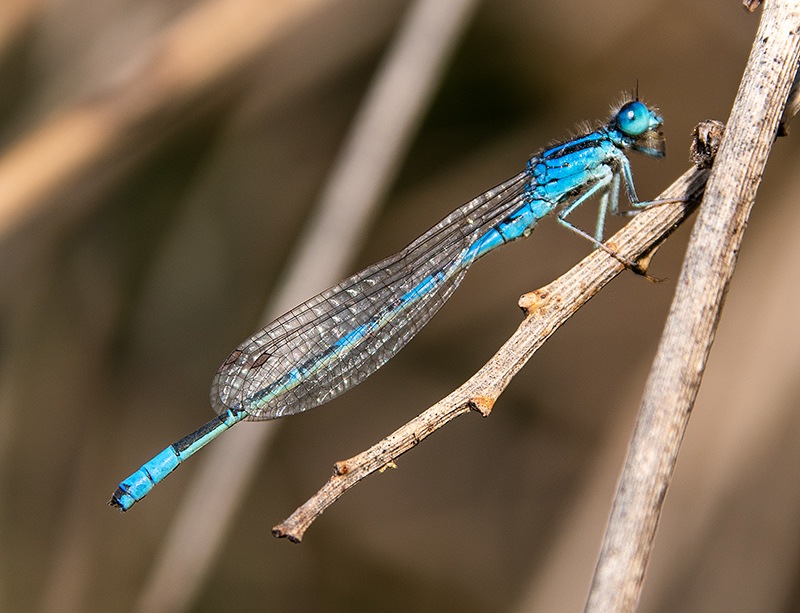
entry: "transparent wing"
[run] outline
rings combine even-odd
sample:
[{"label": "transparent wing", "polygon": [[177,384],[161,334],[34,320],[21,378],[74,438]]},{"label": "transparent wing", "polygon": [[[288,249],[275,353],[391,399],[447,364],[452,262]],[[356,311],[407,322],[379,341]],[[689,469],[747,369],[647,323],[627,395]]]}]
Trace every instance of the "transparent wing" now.
[{"label": "transparent wing", "polygon": [[247,411],[252,419],[269,419],[301,412],[326,402],[361,382],[395,355],[434,315],[458,286],[471,262],[463,261],[465,252],[473,242],[525,201],[525,189],[531,177],[527,170],[460,207],[400,252],[360,272],[292,309],[240,344],[218,369],[211,387],[211,402],[217,412],[238,407]]}]

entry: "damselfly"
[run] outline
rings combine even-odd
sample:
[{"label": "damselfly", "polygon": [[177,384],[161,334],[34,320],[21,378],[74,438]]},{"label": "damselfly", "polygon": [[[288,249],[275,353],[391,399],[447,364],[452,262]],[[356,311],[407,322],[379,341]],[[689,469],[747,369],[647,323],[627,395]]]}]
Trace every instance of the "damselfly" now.
[{"label": "damselfly", "polygon": [[[471,264],[498,246],[529,235],[539,220],[557,210],[557,221],[601,246],[606,212],[618,213],[620,180],[633,207],[645,206],[637,198],[626,150],[634,150],[656,158],[665,155],[665,145],[659,113],[636,99],[621,106],[603,126],[532,156],[523,172],[458,208],[400,252],[360,272],[292,309],[240,344],[221,365],[212,382],[211,403],[219,415],[193,433],[171,445],[118,485],[109,504],[126,511],[183,461],[233,425],[245,419],[266,420],[298,413],[329,401],[359,383],[387,362],[431,319],[458,286]],[[599,196],[600,206],[594,237],[573,226],[566,217],[593,196]]]}]

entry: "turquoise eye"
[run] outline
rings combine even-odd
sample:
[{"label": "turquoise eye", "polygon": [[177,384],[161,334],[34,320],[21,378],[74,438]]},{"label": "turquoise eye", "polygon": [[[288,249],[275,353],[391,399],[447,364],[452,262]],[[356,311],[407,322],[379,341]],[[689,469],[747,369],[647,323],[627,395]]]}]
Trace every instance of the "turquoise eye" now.
[{"label": "turquoise eye", "polygon": [[644,103],[637,101],[626,103],[617,114],[616,122],[621,131],[630,136],[639,136],[649,129],[650,125],[650,112]]}]

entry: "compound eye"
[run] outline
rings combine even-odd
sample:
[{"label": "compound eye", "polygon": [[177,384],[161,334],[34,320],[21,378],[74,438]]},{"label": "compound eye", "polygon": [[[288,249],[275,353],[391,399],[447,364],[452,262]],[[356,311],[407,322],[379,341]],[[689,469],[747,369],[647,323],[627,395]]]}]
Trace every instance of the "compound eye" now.
[{"label": "compound eye", "polygon": [[626,104],[621,108],[617,115],[616,120],[618,126],[621,131],[630,136],[639,136],[649,129],[650,125],[650,112],[646,105],[638,101],[634,101]]}]

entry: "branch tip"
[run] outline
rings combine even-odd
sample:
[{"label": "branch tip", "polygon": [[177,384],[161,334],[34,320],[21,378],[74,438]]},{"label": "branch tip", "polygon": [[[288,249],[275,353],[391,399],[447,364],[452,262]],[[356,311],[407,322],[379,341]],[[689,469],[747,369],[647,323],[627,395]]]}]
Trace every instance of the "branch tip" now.
[{"label": "branch tip", "polygon": [[280,524],[274,527],[273,527],[271,531],[273,536],[276,538],[284,538],[291,542],[295,544],[300,544],[302,540],[302,533],[294,534],[291,530],[287,528],[285,524]]},{"label": "branch tip", "polygon": [[707,169],[711,167],[716,156],[725,128],[725,124],[716,120],[708,119],[696,125],[692,133],[692,140],[690,146],[690,160],[698,169]]}]

